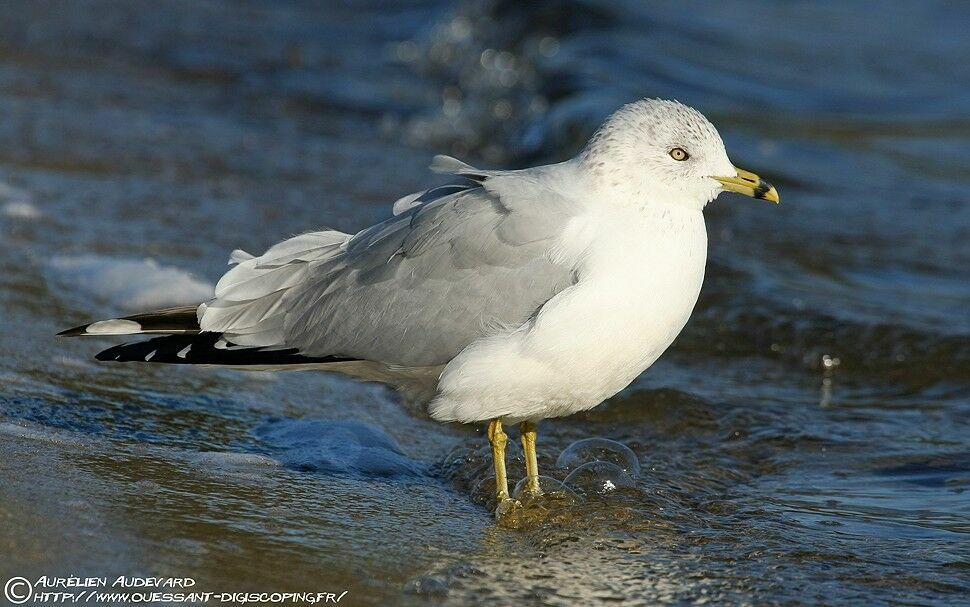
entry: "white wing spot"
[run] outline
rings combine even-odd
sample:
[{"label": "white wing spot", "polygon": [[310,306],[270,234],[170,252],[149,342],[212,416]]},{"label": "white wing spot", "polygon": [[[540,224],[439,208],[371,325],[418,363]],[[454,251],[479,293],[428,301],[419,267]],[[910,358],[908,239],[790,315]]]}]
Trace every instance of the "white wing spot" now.
[{"label": "white wing spot", "polygon": [[177,357],[184,359],[185,359],[192,346],[190,345],[184,348],[177,353]]},{"label": "white wing spot", "polygon": [[141,332],[142,327],[138,322],[122,319],[110,319],[92,323],[85,328],[85,333],[89,335],[123,335]]},{"label": "white wing spot", "polygon": [[155,355],[157,352],[157,350],[153,350],[147,355],[146,356],[144,360],[146,361],[146,362],[151,360]]}]

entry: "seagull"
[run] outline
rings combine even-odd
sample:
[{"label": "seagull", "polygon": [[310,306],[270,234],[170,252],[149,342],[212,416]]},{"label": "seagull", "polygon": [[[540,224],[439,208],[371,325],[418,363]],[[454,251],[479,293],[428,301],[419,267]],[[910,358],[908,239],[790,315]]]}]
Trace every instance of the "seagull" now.
[{"label": "seagull", "polygon": [[393,216],[353,235],[329,229],[305,233],[280,242],[257,257],[236,249],[209,302],[94,322],[62,332],[63,336],[159,335],[103,350],[97,360],[216,366],[266,370],[313,369],[384,383],[423,403],[432,418],[441,422],[486,423],[493,456],[498,517],[520,505],[509,493],[505,457],[508,439],[502,424],[519,424],[525,460],[525,496],[541,494],[536,448],[538,421],[589,410],[623,389],[657,360],[683,329],[697,301],[705,273],[708,246],[703,209],[724,190],[778,203],[777,189],[755,174],[732,165],[717,130],[699,111],[674,101],[644,98],[613,112],[576,157],[561,163],[516,170],[480,170],[448,156],[436,156],[430,168],[461,182],[403,196],[393,206]]}]

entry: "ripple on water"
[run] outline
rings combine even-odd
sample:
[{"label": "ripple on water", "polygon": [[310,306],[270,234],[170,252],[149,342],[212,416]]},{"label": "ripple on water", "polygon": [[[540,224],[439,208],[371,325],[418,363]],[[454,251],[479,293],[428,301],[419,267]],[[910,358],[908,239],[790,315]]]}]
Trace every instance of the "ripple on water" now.
[{"label": "ripple on water", "polygon": [[255,434],[276,456],[285,465],[299,470],[327,474],[344,474],[371,477],[386,477],[419,476],[427,473],[425,465],[408,457],[391,437],[377,428],[365,423],[353,421],[299,420],[284,419],[265,423],[254,430]]}]

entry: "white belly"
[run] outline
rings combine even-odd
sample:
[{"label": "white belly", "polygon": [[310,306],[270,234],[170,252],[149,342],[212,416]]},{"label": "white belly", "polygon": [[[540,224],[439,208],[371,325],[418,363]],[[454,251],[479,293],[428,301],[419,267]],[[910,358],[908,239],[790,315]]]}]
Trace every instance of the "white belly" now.
[{"label": "white belly", "polygon": [[510,422],[567,415],[596,406],[628,385],[666,350],[685,325],[696,302],[704,275],[707,242],[703,216],[699,211],[671,207],[646,218],[637,214],[633,227],[628,216],[609,223],[597,223],[596,232],[577,267],[579,281],[550,300],[533,320],[514,331],[484,338],[470,345],[445,367],[438,385],[439,394],[429,407],[433,417],[440,420],[471,422],[503,417]]}]

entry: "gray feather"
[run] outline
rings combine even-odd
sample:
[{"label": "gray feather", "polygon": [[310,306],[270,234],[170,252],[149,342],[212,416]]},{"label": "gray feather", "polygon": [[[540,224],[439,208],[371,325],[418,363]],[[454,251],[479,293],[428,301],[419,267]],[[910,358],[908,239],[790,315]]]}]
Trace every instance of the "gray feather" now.
[{"label": "gray feather", "polygon": [[458,174],[482,176],[483,184],[441,189],[437,198],[429,197],[433,190],[397,208],[400,213],[351,237],[335,232],[307,234],[274,246],[266,255],[244,261],[219,282],[219,297],[203,309],[202,329],[224,331],[231,342],[255,346],[296,348],[304,356],[342,356],[410,367],[443,365],[492,326],[516,326],[528,320],[545,302],[574,282],[573,269],[555,263],[551,250],[576,208],[528,174],[479,171],[452,159],[435,161]]}]

